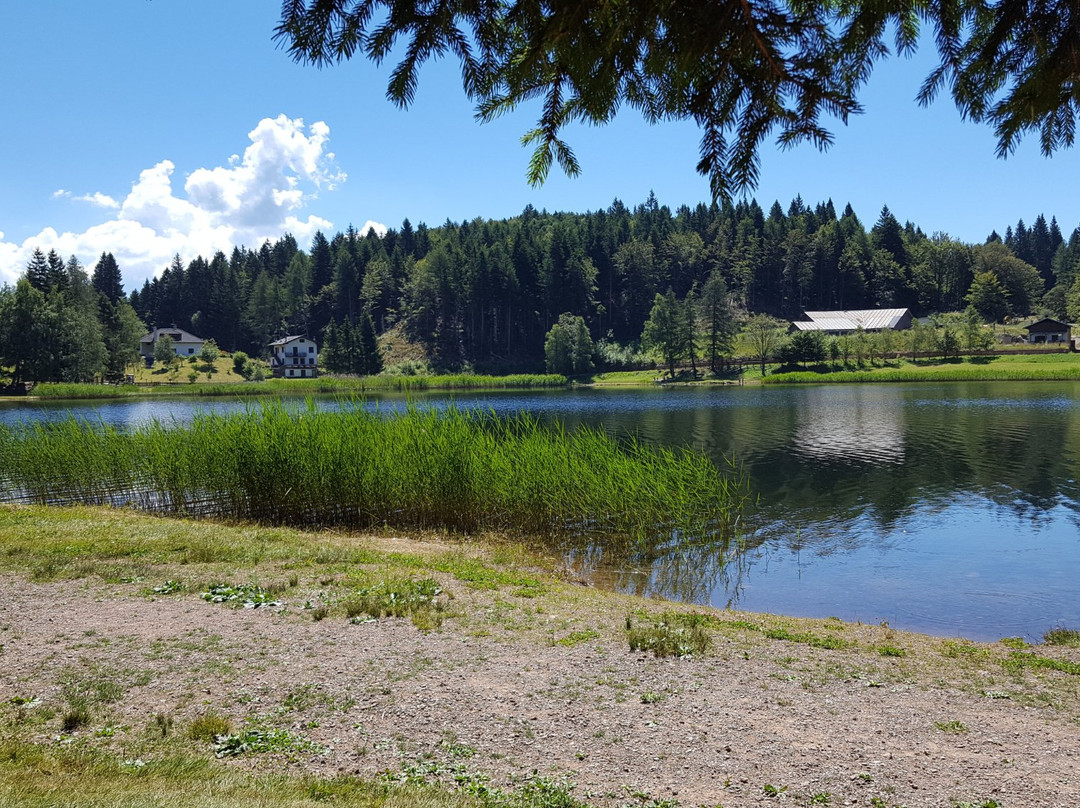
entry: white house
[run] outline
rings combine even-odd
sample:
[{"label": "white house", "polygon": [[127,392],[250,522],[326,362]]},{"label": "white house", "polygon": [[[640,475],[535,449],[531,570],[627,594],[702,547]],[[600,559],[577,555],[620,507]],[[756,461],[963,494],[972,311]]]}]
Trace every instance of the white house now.
[{"label": "white house", "polygon": [[318,374],[318,348],[314,341],[304,336],[292,335],[270,342],[271,356],[271,367],[273,376],[287,378],[315,378]]},{"label": "white house", "polygon": [[205,340],[176,327],[156,328],[141,338],[140,343],[140,353],[144,358],[148,365],[152,364],[154,357],[154,346],[159,337],[168,335],[173,341],[173,347],[177,357],[186,358],[196,355],[200,352]]}]

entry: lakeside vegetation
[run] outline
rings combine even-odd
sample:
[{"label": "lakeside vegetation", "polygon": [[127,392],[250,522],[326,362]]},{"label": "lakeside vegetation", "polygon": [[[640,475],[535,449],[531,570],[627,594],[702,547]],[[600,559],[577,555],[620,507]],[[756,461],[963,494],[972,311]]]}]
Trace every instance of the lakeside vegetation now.
[{"label": "lakeside vegetation", "polygon": [[268,379],[263,381],[199,382],[188,384],[161,384],[148,386],[63,383],[46,383],[35,386],[33,396],[54,400],[73,399],[105,399],[144,396],[250,397],[261,396],[277,397],[286,396],[297,397],[334,394],[345,395],[380,391],[413,392],[432,390],[526,389],[567,387],[570,381],[560,374],[514,374],[503,376],[472,374],[445,374],[441,375],[346,377],[325,376],[314,379]]},{"label": "lakeside vegetation", "polygon": [[1080,355],[1056,353],[1044,355],[1023,355],[973,356],[943,360],[917,360],[897,359],[884,362],[879,366],[856,368],[823,364],[806,369],[792,369],[781,367],[764,377],[759,381],[766,385],[781,384],[861,383],[977,381],[1031,381],[1080,380]]},{"label": "lakeside vegetation", "polygon": [[32,502],[130,505],[164,513],[207,515],[282,524],[435,528],[465,531],[501,529],[552,537],[606,534],[645,543],[678,534],[729,537],[736,528],[747,492],[744,479],[735,469],[719,470],[702,454],[643,445],[630,438],[616,440],[600,430],[547,427],[525,414],[506,419],[487,413],[411,408],[398,414],[366,410],[357,399],[336,413],[273,402],[233,413],[199,415],[189,427],[152,423],[127,432],[87,422],[27,423],[0,429],[0,480],[9,494]]}]

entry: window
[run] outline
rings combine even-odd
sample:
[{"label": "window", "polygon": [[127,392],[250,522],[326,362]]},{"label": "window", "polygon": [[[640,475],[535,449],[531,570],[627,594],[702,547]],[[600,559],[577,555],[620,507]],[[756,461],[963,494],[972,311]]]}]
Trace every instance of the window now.
[{"label": "window", "polygon": [[194,354],[194,349],[193,347],[189,347],[188,349],[188,353],[189,355]]},{"label": "window", "polygon": [[315,350],[314,346],[312,346],[308,348],[308,352],[309,354],[313,354],[315,351]]}]

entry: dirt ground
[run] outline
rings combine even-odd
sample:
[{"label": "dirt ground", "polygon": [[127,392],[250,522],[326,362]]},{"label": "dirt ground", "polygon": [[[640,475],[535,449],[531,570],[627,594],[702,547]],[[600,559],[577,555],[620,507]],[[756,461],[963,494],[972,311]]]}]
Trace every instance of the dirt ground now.
[{"label": "dirt ground", "polygon": [[[283,595],[284,607],[234,609],[202,600],[196,591],[151,596],[138,584],[107,584],[96,578],[40,584],[7,574],[0,579],[0,702],[37,697],[41,705],[61,705],[64,682],[110,682],[123,693],[107,706],[110,725],[134,728],[164,714],[180,725],[209,710],[223,713],[238,727],[252,719],[281,727],[317,745],[318,751],[230,758],[226,765],[371,776],[426,764],[428,776],[450,780],[454,768],[490,774],[495,784],[532,773],[571,780],[575,797],[595,805],[721,805],[1000,806],[1004,808],[1075,808],[1080,805],[1080,716],[1075,675],[1053,671],[1007,671],[1000,663],[1010,650],[894,632],[886,627],[812,623],[819,636],[831,630],[854,646],[834,650],[736,629],[716,633],[712,651],[702,658],[662,659],[628,648],[624,624],[666,607],[565,584],[570,595],[548,600],[468,587],[448,576],[444,584],[454,598],[440,627],[423,632],[405,617],[353,623],[334,615],[318,621],[301,606],[303,585]],[[35,738],[46,744],[58,736],[57,721],[42,723]],[[123,731],[99,742],[123,746]],[[745,622],[756,617],[725,612],[720,615]],[[1074,648],[1057,657],[1080,661]],[[886,656],[886,644],[904,655]]]}]

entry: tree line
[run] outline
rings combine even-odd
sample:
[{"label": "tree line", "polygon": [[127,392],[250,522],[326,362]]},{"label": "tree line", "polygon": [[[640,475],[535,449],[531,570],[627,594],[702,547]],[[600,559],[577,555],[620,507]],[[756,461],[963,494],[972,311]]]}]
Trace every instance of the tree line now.
[{"label": "tree line", "polygon": [[[691,328],[706,334],[700,360],[713,365],[730,351],[731,324],[759,314],[790,320],[809,310],[909,307],[919,314],[962,310],[971,303],[987,321],[1039,312],[1058,317],[1080,317],[1080,227],[1065,238],[1055,220],[1039,215],[1029,227],[1022,221],[974,246],[897,219],[886,206],[868,229],[848,205],[838,214],[831,200],[810,207],[798,196],[785,209],[777,202],[766,212],[754,200],[668,208],[651,197],[631,209],[616,199],[607,209],[583,213],[550,213],[529,207],[513,218],[413,226],[408,220],[382,235],[349,229],[330,238],[319,232],[305,251],[290,234],[261,245],[183,262],[179,257],[125,299],[113,285],[105,296],[113,309],[94,308],[80,288],[104,286],[54,256],[35,256],[23,282],[2,291],[0,307],[19,299],[19,312],[50,312],[53,332],[74,336],[78,317],[96,315],[102,339],[119,333],[119,321],[184,328],[229,350],[263,355],[270,340],[289,334],[306,334],[330,351],[322,363],[331,370],[366,373],[380,366],[372,338],[394,327],[425,347],[437,368],[471,367],[491,372],[543,368],[552,329],[561,324],[568,332],[555,338],[560,356],[577,354],[568,367],[581,367],[583,336],[613,357],[625,346],[653,344],[664,329],[686,330],[686,310],[696,319]],[[81,378],[92,365],[97,373],[114,372],[121,355],[105,350],[112,359],[55,360],[46,371],[35,364],[35,373]],[[1,347],[0,356],[25,375],[28,364]]]}]

